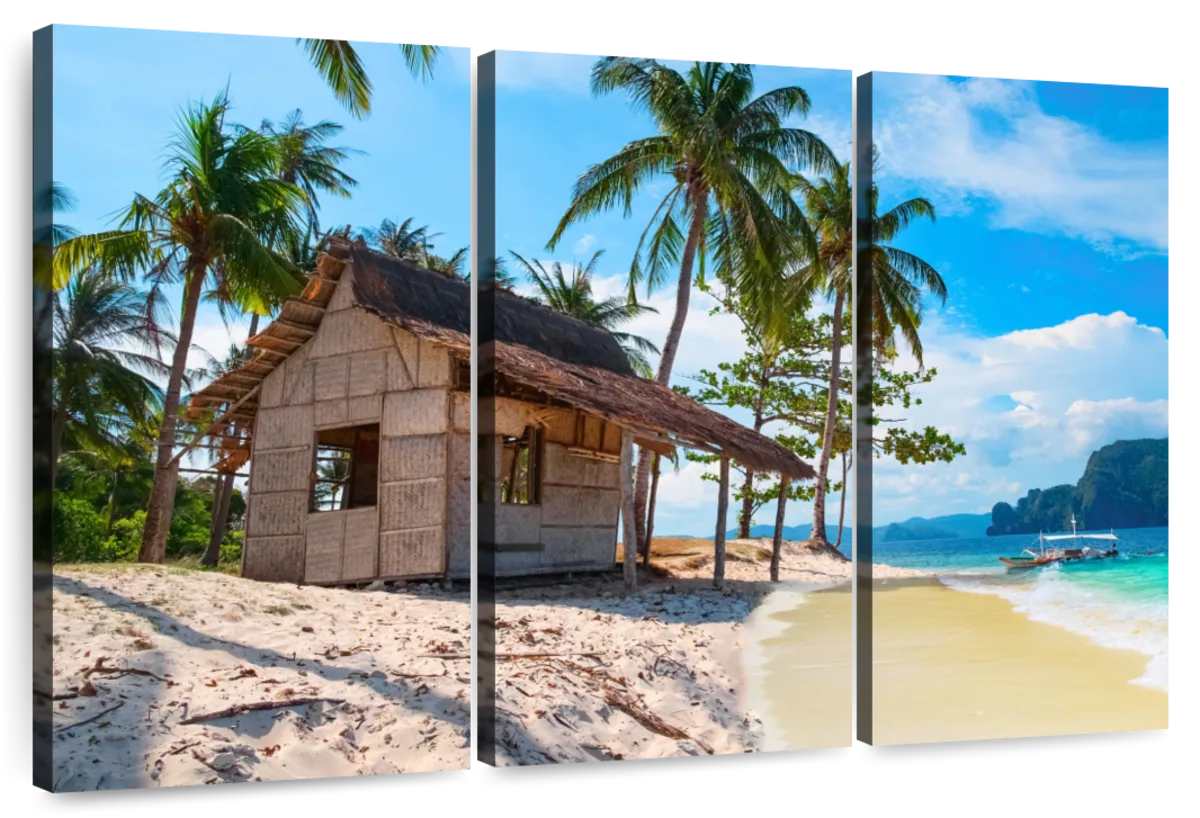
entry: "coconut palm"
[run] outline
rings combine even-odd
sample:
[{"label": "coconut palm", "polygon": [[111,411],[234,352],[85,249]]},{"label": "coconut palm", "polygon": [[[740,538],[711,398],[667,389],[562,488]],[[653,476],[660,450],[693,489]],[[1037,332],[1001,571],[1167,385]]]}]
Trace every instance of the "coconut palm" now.
[{"label": "coconut palm", "polygon": [[[828,545],[826,530],[826,501],[829,463],[833,453],[837,426],[839,380],[845,302],[851,297],[853,281],[853,197],[850,162],[839,165],[829,176],[812,182],[797,176],[796,188],[813,231],[819,236],[816,258],[801,265],[792,278],[795,296],[805,302],[817,293],[833,302],[831,374],[814,494],[812,539],[817,544]],[[907,225],[920,216],[935,220],[934,206],[924,198],[913,198],[897,205],[884,214],[878,215],[878,187],[873,185],[870,195],[873,242],[869,250],[873,312],[872,334],[878,350],[891,346],[898,328],[919,361],[923,359],[918,335],[923,289],[944,301],[946,294],[945,284],[934,268],[916,256],[888,244]]]},{"label": "coconut palm", "polygon": [[168,185],[152,198],[138,194],[118,218],[117,229],[70,239],[56,248],[55,267],[69,272],[94,267],[98,274],[127,280],[140,273],[153,283],[149,295],[151,304],[164,284],[182,282],[184,288],[179,330],[166,391],[156,457],[156,469],[139,559],[146,562],[163,561],[176,481],[174,452],[181,389],[199,303],[207,282],[225,298],[253,312],[265,312],[270,304],[299,291],[301,280],[292,264],[271,246],[283,236],[300,229],[307,202],[303,190],[278,178],[279,142],[257,131],[225,125],[229,101],[223,93],[210,104],[196,104],[181,114],[177,136],[170,142],[166,162]]},{"label": "coconut palm", "polygon": [[502,257],[496,257],[493,260],[490,270],[484,270],[484,276],[490,275],[492,284],[496,289],[510,290],[514,289],[517,283],[515,277],[509,272],[506,259]]},{"label": "coconut palm", "polygon": [[[338,100],[357,118],[362,118],[369,114],[373,87],[357,52],[348,41],[298,38],[297,42],[301,44],[313,65],[325,80]],[[407,68],[412,75],[424,80],[432,77],[433,68],[441,51],[438,46],[410,44],[399,44],[400,49]]]},{"label": "coconut palm", "polygon": [[539,293],[533,298],[553,310],[609,330],[625,352],[634,370],[643,377],[651,377],[652,370],[647,355],[659,355],[659,350],[645,338],[616,330],[618,326],[643,314],[658,312],[652,308],[618,296],[596,302],[592,289],[592,278],[604,251],[600,250],[594,253],[586,265],[573,264],[569,278],[561,262],[553,262],[548,271],[540,260],[527,260],[515,252],[509,252],[533,282]]},{"label": "coconut palm", "polygon": [[352,190],[359,183],[338,167],[352,155],[362,153],[351,148],[329,146],[326,142],[341,132],[344,126],[326,119],[310,126],[305,124],[302,110],[294,109],[278,124],[266,119],[259,129],[279,143],[279,176],[286,183],[298,186],[307,196],[310,223],[316,228],[318,224],[319,194],[324,193],[345,199],[350,198]]},{"label": "coconut palm", "polygon": [[151,426],[162,401],[162,391],[154,381],[165,376],[167,368],[154,353],[160,344],[170,344],[174,339],[160,328],[149,325],[145,311],[145,295],[126,285],[86,275],[73,277],[55,297],[53,329],[55,351],[53,385],[52,470],[55,474],[63,451],[89,450],[106,457],[124,453],[124,442],[135,429]]},{"label": "coconut palm", "polygon": [[[214,497],[210,530],[210,540],[200,561],[203,565],[211,567],[219,564],[220,548],[228,529],[228,519],[235,478],[234,474],[221,474],[214,483]],[[212,360],[205,374],[209,379],[214,380],[224,374],[238,369],[250,358],[250,348],[234,344],[230,346],[224,360]],[[253,315],[251,334],[252,336],[259,316]]]},{"label": "coconut palm", "polygon": [[[753,301],[757,320],[767,320],[781,300],[783,260],[795,254],[796,236],[811,250],[814,243],[790,195],[790,170],[831,171],[837,164],[833,153],[815,133],[783,125],[789,117],[808,114],[811,100],[801,87],[776,88],[756,97],[751,65],[696,62],[684,75],[653,60],[608,57],[593,66],[591,85],[594,95],[624,92],[635,107],[648,112],[656,123],[658,134],[629,143],[613,156],[589,168],[575,183],[572,201],[547,245],[552,250],[571,226],[591,216],[620,206],[629,215],[634,195],[665,181],[667,187],[639,241],[629,273],[630,294],[643,284],[648,292],[665,284],[670,270],[678,265],[675,313],[662,350],[656,380],[665,385],[669,380],[688,310],[697,253],[710,254],[724,280],[742,289]],[[649,478],[649,450],[641,450],[638,456],[635,513],[642,553],[647,553],[645,510]]]},{"label": "coconut palm", "polygon": [[438,272],[450,278],[466,278],[465,266],[469,255],[469,247],[462,247],[457,250],[449,257],[442,257],[430,252],[425,253],[421,261],[422,266],[434,272]]},{"label": "coconut palm", "polygon": [[371,247],[384,254],[393,258],[420,264],[431,248],[431,240],[442,234],[430,233],[428,226],[415,226],[415,217],[408,217],[398,224],[389,219],[384,219],[377,228],[364,228],[359,231],[359,237]]}]

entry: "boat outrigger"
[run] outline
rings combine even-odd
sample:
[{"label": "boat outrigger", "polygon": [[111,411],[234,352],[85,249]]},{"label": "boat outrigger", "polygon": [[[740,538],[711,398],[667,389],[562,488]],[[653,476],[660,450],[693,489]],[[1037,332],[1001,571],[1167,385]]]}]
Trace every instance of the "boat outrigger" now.
[{"label": "boat outrigger", "polygon": [[[1000,561],[1010,568],[1024,569],[1038,567],[1054,563],[1114,557],[1119,554],[1116,544],[1118,540],[1114,533],[1078,533],[1076,529],[1076,519],[1072,513],[1072,534],[1050,535],[1039,534],[1037,548],[1027,548],[1017,557],[999,557]],[[1076,547],[1053,546],[1046,543],[1070,540]],[[1089,545],[1086,541],[1107,542],[1112,545]],[[1085,541],[1081,546],[1079,541]]]}]

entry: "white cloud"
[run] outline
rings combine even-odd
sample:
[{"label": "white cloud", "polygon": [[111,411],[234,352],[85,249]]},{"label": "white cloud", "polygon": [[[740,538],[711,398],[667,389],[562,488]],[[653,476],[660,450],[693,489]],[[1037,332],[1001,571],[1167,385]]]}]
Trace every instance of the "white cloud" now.
[{"label": "white cloud", "polygon": [[888,103],[876,117],[876,138],[882,161],[881,175],[921,181],[928,196],[930,186],[944,212],[987,206],[994,226],[1081,238],[1107,252],[1126,257],[1146,249],[1165,252],[1167,245],[1167,154],[1165,144],[1118,144],[1076,121],[1047,114],[1041,108],[1030,83],[984,79],[953,82],[944,77],[921,75],[889,75],[877,94]]},{"label": "white cloud", "polygon": [[[1106,315],[1085,314],[1055,326],[1013,332],[994,337],[975,337],[949,328],[934,314],[923,329],[927,365],[937,370],[935,381],[916,390],[923,403],[903,413],[905,428],[919,429],[931,424],[966,444],[967,455],[947,464],[901,466],[887,457],[876,462],[875,514],[879,521],[985,509],[1000,500],[1015,501],[1017,491],[1077,481],[1091,451],[1119,439],[1166,436],[1168,429],[1167,373],[1168,339],[1160,329],[1143,325],[1121,311]],[[906,368],[916,368],[909,356],[899,363]]]},{"label": "white cloud", "polygon": [[586,259],[584,258],[595,245],[597,240],[595,235],[589,233],[584,235],[578,240],[574,246],[574,251],[578,260],[586,263]]}]

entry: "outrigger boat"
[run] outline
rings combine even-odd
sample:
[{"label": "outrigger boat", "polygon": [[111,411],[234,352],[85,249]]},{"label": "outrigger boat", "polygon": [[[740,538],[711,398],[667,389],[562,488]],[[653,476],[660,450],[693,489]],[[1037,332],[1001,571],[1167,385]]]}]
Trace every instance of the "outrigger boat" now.
[{"label": "outrigger boat", "polygon": [[[1000,561],[1010,568],[1022,569],[1038,567],[1054,563],[1114,557],[1119,554],[1116,544],[1118,540],[1114,533],[1078,533],[1076,529],[1076,518],[1072,515],[1072,534],[1046,535],[1039,533],[1037,548],[1027,548],[1017,557],[999,557]],[[1078,547],[1054,546],[1046,543],[1070,541]],[[1087,541],[1108,542],[1112,545],[1089,545]],[[1079,541],[1086,541],[1081,546]]]}]

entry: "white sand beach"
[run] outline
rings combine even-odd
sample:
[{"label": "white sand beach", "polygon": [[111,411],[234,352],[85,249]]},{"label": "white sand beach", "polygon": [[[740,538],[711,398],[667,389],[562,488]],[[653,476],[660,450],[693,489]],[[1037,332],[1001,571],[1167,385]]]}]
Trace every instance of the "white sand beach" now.
[{"label": "white sand beach", "polygon": [[[55,782],[63,791],[458,769],[469,765],[470,608],[466,591],[447,593],[430,586],[361,591],[253,582],[225,575],[149,565],[62,567],[55,572]],[[793,542],[784,543],[780,585],[768,581],[769,540],[731,540],[723,591],[711,587],[711,542],[700,540],[675,555],[655,556],[656,575],[627,597],[616,575],[501,590],[498,601],[497,723],[501,764],[522,764],[750,752],[777,748],[752,700],[749,674],[759,673],[760,646],[749,652],[747,620],[772,591],[838,586],[850,581],[852,564]],[[790,728],[789,746],[828,746],[829,723],[818,738]],[[830,707],[839,708],[839,685],[824,685],[809,698],[830,697]],[[920,572],[874,566],[891,576],[911,576]],[[827,640],[836,618],[813,637]],[[786,683],[775,670],[767,686]]]},{"label": "white sand beach", "polygon": [[69,791],[459,769],[469,766],[470,606],[466,591],[448,593],[427,585],[401,590],[362,591],[254,582],[226,575],[153,566],[111,565],[57,568],[54,577],[54,789]]},{"label": "white sand beach", "polygon": [[[780,565],[784,585],[768,582],[769,540],[730,540],[724,590],[711,587],[711,540],[656,540],[654,564],[663,575],[645,581],[633,595],[624,595],[619,576],[501,591],[497,598],[498,658],[496,665],[499,761],[509,765],[749,752],[768,749],[762,715],[753,709],[747,672],[758,672],[758,658],[747,663],[746,620],[769,592],[803,583],[813,588],[847,583],[851,576],[851,562],[808,549],[804,543],[785,542]],[[841,707],[841,694],[823,685],[821,693],[832,695],[831,706]],[[918,574],[895,568],[896,576]],[[846,616],[845,641],[851,639]]]}]

